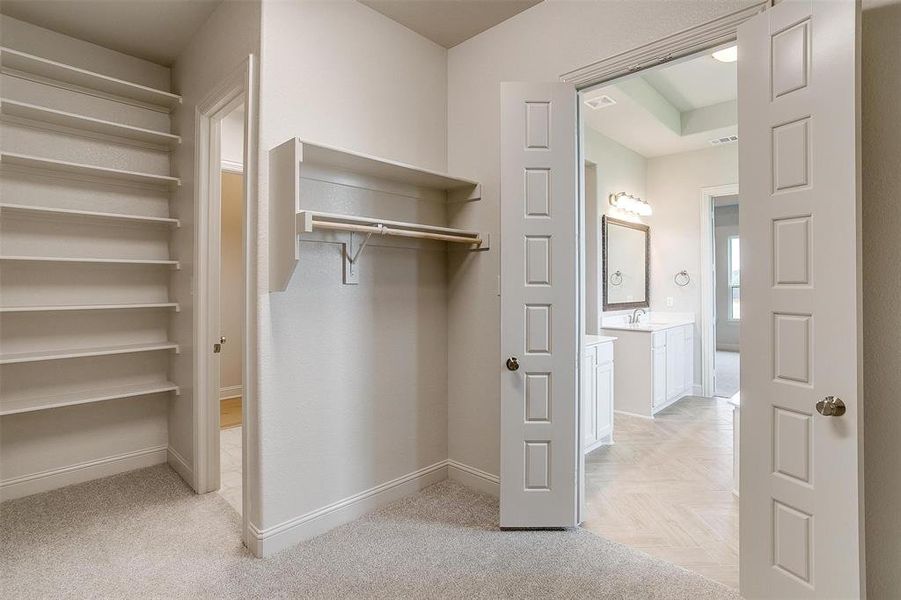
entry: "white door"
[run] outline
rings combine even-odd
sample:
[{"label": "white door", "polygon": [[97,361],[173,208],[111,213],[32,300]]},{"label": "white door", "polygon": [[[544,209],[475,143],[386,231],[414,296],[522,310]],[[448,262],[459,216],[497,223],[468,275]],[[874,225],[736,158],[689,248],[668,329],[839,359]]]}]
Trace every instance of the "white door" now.
[{"label": "white door", "polygon": [[558,83],[501,83],[501,335],[501,447],[500,526],[505,527],[565,527],[577,525],[577,473],[580,442],[578,420],[578,364],[580,356],[578,326],[577,271],[578,245],[577,237],[576,94],[573,85]]},{"label": "white door", "polygon": [[[741,368],[740,537],[741,591],[746,598],[854,598],[862,594],[861,483],[862,410],[860,368],[860,306],[859,63],[859,7],[854,1],[787,1],[775,5],[739,27],[740,213],[742,287]],[[816,406],[830,395],[842,399],[845,414],[832,403]]]}]

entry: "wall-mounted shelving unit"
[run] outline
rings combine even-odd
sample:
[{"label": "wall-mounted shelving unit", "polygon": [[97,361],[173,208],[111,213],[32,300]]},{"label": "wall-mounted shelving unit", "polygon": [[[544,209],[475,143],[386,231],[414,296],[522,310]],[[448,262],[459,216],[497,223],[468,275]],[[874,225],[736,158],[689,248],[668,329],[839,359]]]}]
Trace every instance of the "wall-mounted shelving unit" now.
[{"label": "wall-mounted shelving unit", "polygon": [[180,179],[175,177],[98,166],[7,152],[1,152],[0,157],[0,164],[6,164],[44,170],[48,172],[97,177],[121,182],[176,187],[181,185]]},{"label": "wall-mounted shelving unit", "polygon": [[160,309],[174,309],[177,313],[180,309],[180,304],[171,302],[162,302],[158,303],[139,303],[117,304],[90,304],[68,305],[34,305],[12,306],[0,306],[0,313],[24,313],[47,312],[85,311],[104,310],[137,310]]},{"label": "wall-mounted shelving unit", "polygon": [[77,358],[107,356],[169,350],[174,350],[177,354],[180,350],[178,344],[167,342],[154,343],[134,344],[78,349],[41,351],[0,354],[0,364],[10,364],[58,360]]},{"label": "wall-mounted shelving unit", "polygon": [[182,96],[59,62],[7,47],[0,47],[0,63],[5,71],[12,70],[30,76],[76,86],[89,93],[97,93],[117,97],[150,106],[167,112],[182,102]]},{"label": "wall-mounted shelving unit", "polygon": [[181,137],[173,134],[153,130],[77,114],[4,98],[0,98],[0,114],[7,116],[25,119],[43,124],[55,125],[142,142],[171,147],[181,143]]},{"label": "wall-mounted shelving unit", "polygon": [[178,260],[162,259],[137,259],[115,258],[87,257],[60,257],[38,256],[12,255],[0,255],[0,261],[15,262],[69,263],[98,264],[109,264],[161,266],[169,266],[180,270],[180,264]]},{"label": "wall-mounted shelving unit", "polygon": [[49,216],[59,216],[129,222],[166,225],[180,227],[180,220],[174,218],[149,216],[130,214],[112,213],[74,209],[4,203],[0,203],[0,214],[4,211],[41,214]]},{"label": "wall-mounted shelving unit", "polygon": [[177,395],[181,392],[178,386],[170,381],[143,383],[82,391],[44,396],[6,399],[0,402],[0,416],[32,412],[70,406],[143,396],[154,394],[171,392]]},{"label": "wall-mounted shelving unit", "polygon": [[[299,259],[299,235],[319,229],[350,232],[351,237],[345,247],[344,283],[356,283],[354,265],[369,237],[374,234],[433,240],[465,245],[472,250],[488,250],[488,234],[428,224],[305,210],[300,183],[304,178],[334,185],[400,195],[410,198],[437,198],[446,203],[477,201],[481,198],[481,185],[475,181],[343,149],[308,142],[293,138],[269,151],[270,233],[270,291],[285,291]],[[358,249],[354,249],[354,234],[365,234],[367,238]]]}]

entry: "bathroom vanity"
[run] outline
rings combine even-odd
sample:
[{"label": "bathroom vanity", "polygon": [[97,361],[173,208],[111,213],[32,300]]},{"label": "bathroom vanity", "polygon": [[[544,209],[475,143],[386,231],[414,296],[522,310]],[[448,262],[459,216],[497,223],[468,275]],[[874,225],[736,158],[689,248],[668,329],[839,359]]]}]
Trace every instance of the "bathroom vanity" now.
[{"label": "bathroom vanity", "polygon": [[617,337],[593,335],[586,335],[583,353],[582,374],[582,400],[583,444],[584,452],[587,453],[602,445],[612,443],[614,399],[614,341]]},{"label": "bathroom vanity", "polygon": [[614,382],[617,393],[615,400],[615,410],[649,418],[685,396],[694,393],[694,316],[674,313],[644,315],[638,323],[630,323],[627,315],[604,318],[602,334],[618,337],[613,357],[617,365]]}]

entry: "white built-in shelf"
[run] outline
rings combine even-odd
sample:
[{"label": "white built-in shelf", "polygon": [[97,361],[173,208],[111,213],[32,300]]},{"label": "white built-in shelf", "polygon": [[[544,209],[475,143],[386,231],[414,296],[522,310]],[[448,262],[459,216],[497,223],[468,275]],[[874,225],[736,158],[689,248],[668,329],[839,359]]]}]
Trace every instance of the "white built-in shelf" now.
[{"label": "white built-in shelf", "polygon": [[2,152],[0,156],[0,163],[46,170],[51,172],[90,176],[125,182],[170,186],[170,187],[182,185],[180,179],[174,177],[126,170],[109,168],[20,154],[16,153]]},{"label": "white built-in shelf", "polygon": [[17,117],[54,125],[66,127],[160,145],[173,146],[181,143],[180,136],[168,133],[133,126],[58,110],[3,98],[0,102],[0,111],[3,115]]},{"label": "white built-in shelf", "polygon": [[12,69],[26,74],[77,86],[84,89],[118,97],[129,100],[160,107],[168,111],[182,102],[182,96],[55,61],[2,46],[0,50],[0,61],[4,70]]},{"label": "white built-in shelf", "polygon": [[179,387],[173,383],[165,381],[111,387],[107,388],[36,397],[19,398],[0,402],[0,416],[31,412],[75,405],[144,396],[152,394],[174,392],[177,396],[180,392]]},{"label": "white built-in shelf", "polygon": [[[327,213],[318,213],[318,219],[310,211],[297,211],[305,206],[301,199],[301,179],[313,179],[329,183],[390,194],[419,198],[441,198],[449,202],[475,201],[481,199],[481,185],[476,181],[365,154],[292,138],[269,151],[270,261],[270,291],[285,291],[299,259],[297,236],[314,228],[332,229],[436,239],[443,235],[444,241],[468,244],[473,249],[487,249],[487,236],[471,236],[472,232],[447,228],[443,234],[433,226],[420,226],[414,223],[393,222],[394,227],[385,227],[390,222],[371,217],[365,224],[326,218]],[[420,189],[425,195],[416,195]]]},{"label": "white built-in shelf", "polygon": [[118,213],[111,213],[73,209],[24,205],[7,203],[0,203],[0,212],[4,211],[23,212],[48,215],[49,216],[55,215],[119,221],[123,221],[152,224],[169,225],[180,227],[180,220],[174,218],[137,215]]},{"label": "white built-in shelf", "polygon": [[62,350],[53,350],[36,352],[10,353],[0,354],[0,364],[11,364],[57,360],[77,358],[106,356],[147,352],[170,350],[179,351],[178,344],[167,342],[136,344],[78,349]]},{"label": "white built-in shelf", "polygon": [[15,306],[0,306],[0,313],[22,313],[45,312],[78,311],[108,310],[151,309],[174,309],[177,313],[180,309],[179,303],[163,302],[157,303],[136,303],[114,304],[91,304],[69,305],[37,305]]},{"label": "white built-in shelf", "polygon": [[98,264],[150,265],[165,265],[180,269],[180,261],[164,259],[132,259],[116,258],[82,257],[59,257],[37,256],[0,255],[0,261],[21,262],[75,263]]}]

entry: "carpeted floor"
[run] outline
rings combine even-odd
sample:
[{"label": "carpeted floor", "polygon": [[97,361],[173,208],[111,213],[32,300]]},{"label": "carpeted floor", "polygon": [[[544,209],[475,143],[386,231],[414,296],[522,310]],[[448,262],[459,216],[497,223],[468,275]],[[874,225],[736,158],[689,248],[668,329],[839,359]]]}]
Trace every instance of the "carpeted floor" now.
[{"label": "carpeted floor", "polygon": [[5,598],[546,598],[737,599],[738,595],[724,586],[585,531],[501,531],[497,529],[498,507],[496,499],[447,481],[268,559],[255,559],[239,544],[239,517],[219,494],[194,495],[168,466],[162,465],[5,503],[0,508],[0,588]]}]

